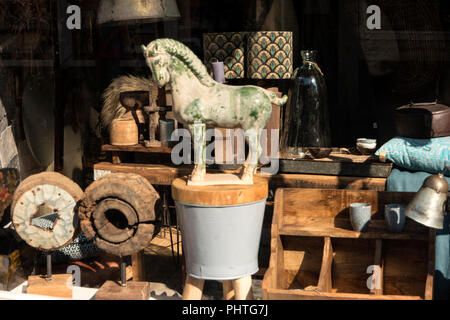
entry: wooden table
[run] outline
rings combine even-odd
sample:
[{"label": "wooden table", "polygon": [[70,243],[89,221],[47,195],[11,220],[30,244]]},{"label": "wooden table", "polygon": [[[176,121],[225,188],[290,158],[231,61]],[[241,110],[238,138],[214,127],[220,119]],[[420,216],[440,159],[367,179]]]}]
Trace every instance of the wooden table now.
[{"label": "wooden table", "polygon": [[[371,190],[381,191],[385,191],[387,178],[352,177],[348,176],[335,176],[302,174],[284,174],[268,175],[257,173],[258,176],[268,180],[270,188],[288,187],[291,188],[311,188],[334,189]],[[134,173],[139,174],[146,178],[153,185],[164,185],[169,186],[174,179],[188,175],[191,173],[193,166],[179,166],[146,164],[137,164],[123,163],[115,164],[108,162],[102,162],[94,165],[94,177],[97,178],[105,174],[113,172]],[[220,172],[229,173],[235,173],[238,171],[226,170],[224,171],[207,169],[208,173]]]}]

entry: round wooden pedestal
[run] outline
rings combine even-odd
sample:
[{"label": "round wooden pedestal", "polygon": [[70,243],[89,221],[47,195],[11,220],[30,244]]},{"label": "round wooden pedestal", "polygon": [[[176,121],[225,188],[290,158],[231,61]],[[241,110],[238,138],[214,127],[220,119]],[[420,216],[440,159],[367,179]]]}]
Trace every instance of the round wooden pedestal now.
[{"label": "round wooden pedestal", "polygon": [[235,299],[239,300],[252,299],[251,275],[257,270],[257,257],[264,213],[265,201],[268,195],[268,185],[267,180],[255,177],[252,185],[187,186],[187,178],[175,180],[172,185],[172,195],[177,207],[177,217],[181,227],[183,242],[183,247],[186,257],[187,275],[183,298],[187,300],[201,299],[205,279],[223,280],[224,299]]}]

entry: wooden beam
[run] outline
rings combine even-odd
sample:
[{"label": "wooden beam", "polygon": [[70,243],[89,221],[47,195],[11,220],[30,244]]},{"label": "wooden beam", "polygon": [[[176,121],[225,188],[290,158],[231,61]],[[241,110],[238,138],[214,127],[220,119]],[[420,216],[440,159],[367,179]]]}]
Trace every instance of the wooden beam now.
[{"label": "wooden beam", "polygon": [[330,293],[314,291],[292,290],[272,289],[268,289],[266,295],[268,300],[422,300],[422,298],[418,296],[394,295],[378,295],[364,294],[342,293]]},{"label": "wooden beam", "polygon": [[433,286],[434,280],[435,258],[435,246],[436,232],[434,229],[430,229],[429,234],[429,240],[428,263],[428,272],[426,280],[425,290],[424,297],[425,300],[432,300],[433,298]]},{"label": "wooden beam", "polygon": [[[387,178],[367,178],[359,177],[337,176],[299,174],[282,174],[270,175],[258,173],[255,175],[268,180],[271,188],[283,187],[294,188],[311,188],[334,189],[350,189],[357,190],[368,189],[380,191],[384,191]],[[191,174],[193,166],[176,166],[148,164],[128,164],[124,163],[118,164],[114,164],[106,162],[102,162],[94,165],[94,170],[101,170],[114,172],[135,173],[139,174],[146,178],[151,184],[160,185],[171,185],[174,179]],[[238,173],[238,170],[221,170],[207,169],[211,173]]]},{"label": "wooden beam", "polygon": [[121,163],[120,156],[120,152],[115,151],[113,152],[112,153],[112,163],[116,165]]},{"label": "wooden beam", "polygon": [[278,189],[276,192],[274,202],[275,202],[274,207],[273,222],[271,232],[272,233],[271,240],[271,258],[273,257],[270,262],[271,262],[270,266],[272,267],[274,271],[272,275],[273,281],[273,288],[281,288],[285,282],[284,275],[284,254],[283,245],[281,239],[279,235],[279,226],[283,224],[282,217],[284,198],[282,189]]},{"label": "wooden beam", "polygon": [[145,267],[144,258],[145,258],[143,249],[140,251],[132,255],[132,263],[133,277],[133,281],[145,281]]},{"label": "wooden beam", "polygon": [[[378,295],[383,295],[383,282],[384,262],[382,248],[382,239],[377,239],[376,241],[375,256],[374,265],[378,267],[380,271],[381,272],[377,275],[374,270],[374,274],[372,277],[372,284],[375,284],[374,288],[370,290],[371,294]],[[378,289],[377,287],[377,281],[379,285]],[[377,277],[378,276],[381,278],[377,279]]]},{"label": "wooden beam", "polygon": [[122,152],[129,152],[150,153],[164,153],[169,154],[172,152],[172,148],[168,147],[146,147],[143,145],[139,144],[131,146],[119,146],[111,145],[107,144],[109,145],[102,145],[101,151]]},{"label": "wooden beam", "polygon": [[324,245],[322,263],[319,278],[318,286],[318,290],[322,292],[331,292],[332,288],[332,265],[334,254],[332,245],[330,237],[324,237]]}]

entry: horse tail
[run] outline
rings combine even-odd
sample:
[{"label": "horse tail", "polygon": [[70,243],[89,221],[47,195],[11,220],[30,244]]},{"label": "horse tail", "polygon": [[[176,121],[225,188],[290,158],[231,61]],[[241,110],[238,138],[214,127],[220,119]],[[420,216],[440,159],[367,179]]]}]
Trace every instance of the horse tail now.
[{"label": "horse tail", "polygon": [[128,91],[149,91],[152,82],[153,81],[149,79],[144,77],[138,77],[127,75],[129,76],[122,76],[115,78],[104,92],[102,96],[103,100],[103,104],[101,112],[101,123],[103,128],[107,129],[113,120],[122,117],[126,113],[126,109],[121,105],[120,100],[120,93]]},{"label": "horse tail", "polygon": [[287,100],[288,100],[288,96],[286,95],[280,98],[274,92],[264,89],[265,94],[267,95],[271,102],[271,103],[282,106],[282,105],[286,104]]}]

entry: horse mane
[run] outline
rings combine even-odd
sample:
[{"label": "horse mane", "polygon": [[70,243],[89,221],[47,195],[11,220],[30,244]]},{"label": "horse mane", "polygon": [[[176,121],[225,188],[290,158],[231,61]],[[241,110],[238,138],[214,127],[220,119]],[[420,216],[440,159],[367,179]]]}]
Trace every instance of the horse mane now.
[{"label": "horse mane", "polygon": [[185,45],[177,41],[172,39],[165,38],[163,39],[158,39],[151,42],[148,47],[148,53],[152,56],[156,55],[159,53],[165,52],[177,58],[183,62],[193,73],[199,80],[204,86],[210,87],[216,84],[213,78],[208,73],[206,68],[199,58]]}]

